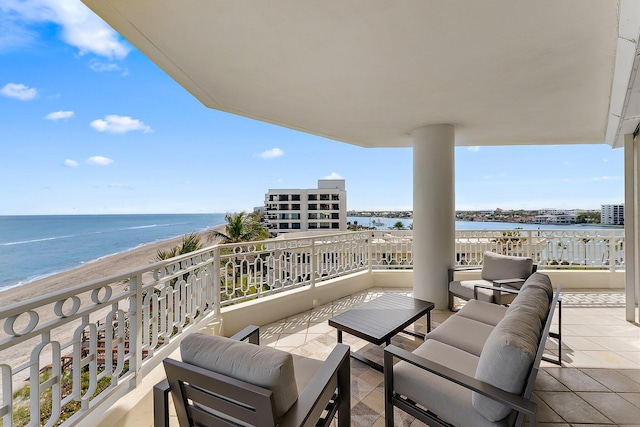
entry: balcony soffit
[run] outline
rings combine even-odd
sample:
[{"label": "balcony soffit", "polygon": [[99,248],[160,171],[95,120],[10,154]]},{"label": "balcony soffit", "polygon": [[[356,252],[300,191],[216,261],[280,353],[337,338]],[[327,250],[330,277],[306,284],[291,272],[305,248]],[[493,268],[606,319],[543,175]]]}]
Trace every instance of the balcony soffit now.
[{"label": "balcony soffit", "polygon": [[385,0],[301,2],[286,0],[262,2],[143,0],[82,0],[207,107],[366,147],[411,147],[410,132],[428,124],[449,123],[456,125],[456,145],[604,143],[607,128],[618,31],[618,2],[583,0],[516,2],[509,0],[468,1],[462,0],[389,2]]}]

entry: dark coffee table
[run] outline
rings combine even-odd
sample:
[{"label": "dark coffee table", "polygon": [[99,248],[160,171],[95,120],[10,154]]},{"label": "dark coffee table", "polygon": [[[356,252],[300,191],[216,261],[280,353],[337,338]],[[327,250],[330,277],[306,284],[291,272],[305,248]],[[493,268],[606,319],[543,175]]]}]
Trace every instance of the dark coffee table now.
[{"label": "dark coffee table", "polygon": [[[431,311],[434,307],[434,303],[398,294],[386,294],[380,297],[365,303],[360,306],[329,319],[328,324],[337,329],[338,337],[338,342],[342,342],[342,333],[346,332],[376,345],[382,344],[389,345],[392,337],[401,332],[407,333],[424,339],[424,335],[405,330],[405,328],[426,314],[427,318],[427,332],[430,332]],[[352,357],[382,372],[383,366],[355,352],[351,352]]]}]

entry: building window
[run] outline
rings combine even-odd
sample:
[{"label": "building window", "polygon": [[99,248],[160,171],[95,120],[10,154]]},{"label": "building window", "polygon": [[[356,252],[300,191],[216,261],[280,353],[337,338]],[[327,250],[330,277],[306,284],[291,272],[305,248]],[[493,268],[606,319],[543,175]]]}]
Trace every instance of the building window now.
[{"label": "building window", "polygon": [[280,204],[279,206],[279,210],[289,210],[289,205],[287,204]]},{"label": "building window", "polygon": [[308,206],[308,210],[317,210],[317,204],[309,204]]},{"label": "building window", "polygon": [[329,194],[321,194],[320,196],[320,200],[323,201],[328,201],[329,199]]},{"label": "building window", "polygon": [[289,200],[289,196],[287,195],[279,195],[279,201],[287,201]]},{"label": "building window", "polygon": [[289,229],[289,224],[287,223],[280,223],[279,225],[279,229]]},{"label": "building window", "polygon": [[336,201],[340,200],[339,197],[339,195],[337,194],[333,194],[331,198],[331,200]]},{"label": "building window", "polygon": [[291,196],[291,200],[294,201],[300,201],[300,196],[299,194],[295,194]]},{"label": "building window", "polygon": [[332,209],[335,210],[339,210],[340,208],[339,209],[339,204],[332,204]]},{"label": "building window", "polygon": [[300,223],[292,223],[291,226],[292,229],[299,229],[301,228]]},{"label": "building window", "polygon": [[309,223],[308,228],[311,229],[317,229],[318,227],[317,228],[317,223]]},{"label": "building window", "polygon": [[298,213],[295,213],[291,214],[291,219],[300,219],[300,214]]},{"label": "building window", "polygon": [[330,228],[335,229],[339,229],[339,224],[337,223],[332,223],[331,225],[332,227]]},{"label": "building window", "polygon": [[308,219],[318,219],[318,214],[316,213],[309,213],[308,215]]},{"label": "building window", "polygon": [[298,210],[299,212],[300,208],[300,204],[292,204],[291,207],[292,210]]},{"label": "building window", "polygon": [[331,219],[339,219],[339,213],[332,213],[331,215]]},{"label": "building window", "polygon": [[328,210],[330,209],[330,205],[328,204],[320,204],[320,210]]},{"label": "building window", "polygon": [[290,214],[285,214],[281,213],[278,215],[278,219],[283,220],[288,220],[290,218],[289,215]]},{"label": "building window", "polygon": [[326,222],[321,222],[319,225],[321,229],[329,229],[330,227],[330,223]]},{"label": "building window", "polygon": [[308,196],[308,200],[312,201],[316,201],[317,199],[317,195],[313,194],[309,194]]}]

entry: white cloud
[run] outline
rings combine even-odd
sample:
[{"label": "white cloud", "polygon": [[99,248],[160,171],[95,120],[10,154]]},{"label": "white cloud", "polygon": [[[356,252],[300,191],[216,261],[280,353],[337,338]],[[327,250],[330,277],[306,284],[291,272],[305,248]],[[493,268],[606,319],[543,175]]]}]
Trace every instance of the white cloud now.
[{"label": "white cloud", "polygon": [[152,129],[141,121],[137,119],[133,119],[129,116],[107,115],[104,120],[100,119],[96,119],[90,123],[90,126],[101,132],[119,133],[123,133],[140,130],[146,133],[152,132]]},{"label": "white cloud", "polygon": [[69,159],[67,159],[64,161],[64,165],[68,167],[75,167],[79,166],[79,163],[77,161]]},{"label": "white cloud", "polygon": [[8,83],[0,91],[0,93],[8,97],[13,98],[24,101],[31,100],[37,97],[38,93],[36,88],[30,88],[24,84]]},{"label": "white cloud", "polygon": [[72,111],[56,111],[58,112],[53,112],[46,115],[44,118],[50,120],[54,120],[54,121],[62,119],[66,119],[70,118],[74,116],[74,112]]},{"label": "white cloud", "polygon": [[[58,0],[32,0],[28,1],[14,0],[3,0],[0,9],[3,13],[2,23],[9,22],[14,27],[24,28],[30,25],[51,22],[60,26],[63,41],[79,49],[81,55],[91,53],[104,57],[122,59],[129,53],[131,47],[123,41],[118,34],[80,1]],[[35,31],[28,28],[22,31],[19,38],[6,38],[7,30],[0,30],[0,43],[5,46],[31,42],[36,38]]]},{"label": "white cloud", "polygon": [[593,177],[592,180],[595,181],[615,181],[620,180],[620,177],[614,176],[604,176],[600,177]]},{"label": "white cloud", "polygon": [[337,173],[336,172],[332,172],[331,174],[321,179],[345,179]]},{"label": "white cloud", "polygon": [[480,151],[480,147],[478,146],[471,146],[467,148],[467,150],[472,152],[476,152]]},{"label": "white cloud", "polygon": [[100,156],[92,156],[86,160],[86,163],[90,165],[105,166],[109,165],[109,164],[113,163],[113,160],[106,157]]},{"label": "white cloud", "polygon": [[93,71],[100,72],[104,72],[117,71],[122,70],[120,66],[114,63],[104,63],[96,60],[92,60],[91,62],[90,60],[90,67]]},{"label": "white cloud", "polygon": [[257,155],[259,157],[265,159],[270,159],[280,157],[284,155],[284,151],[279,148],[272,148],[274,149],[267,150]]}]

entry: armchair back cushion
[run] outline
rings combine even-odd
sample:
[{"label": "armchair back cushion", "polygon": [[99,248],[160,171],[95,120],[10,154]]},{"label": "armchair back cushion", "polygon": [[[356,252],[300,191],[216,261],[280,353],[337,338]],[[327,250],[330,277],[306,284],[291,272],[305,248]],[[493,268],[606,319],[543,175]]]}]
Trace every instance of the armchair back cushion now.
[{"label": "armchair back cushion", "polygon": [[268,347],[261,347],[256,345],[227,338],[199,333],[192,333],[183,339],[180,346],[181,355],[184,362],[271,390],[273,394],[275,418],[279,419],[288,411],[298,398],[298,393],[294,371],[292,354]]},{"label": "armchair back cushion", "polygon": [[509,256],[503,255],[488,251],[483,255],[483,265],[481,273],[481,278],[488,281],[510,279],[526,279],[532,274],[533,266],[533,262],[532,258]]}]

